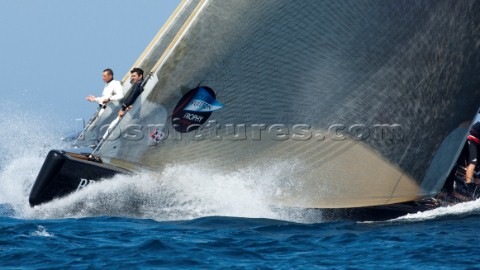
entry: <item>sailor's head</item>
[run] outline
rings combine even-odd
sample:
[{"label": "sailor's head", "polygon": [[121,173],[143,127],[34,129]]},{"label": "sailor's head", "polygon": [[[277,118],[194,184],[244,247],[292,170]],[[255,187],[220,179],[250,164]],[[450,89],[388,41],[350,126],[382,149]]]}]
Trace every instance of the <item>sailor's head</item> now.
[{"label": "sailor's head", "polygon": [[105,83],[111,82],[109,81],[113,80],[113,73],[112,69],[108,68],[104,70],[103,69],[102,78]]},{"label": "sailor's head", "polygon": [[130,71],[131,75],[131,83],[134,84],[142,79],[143,79],[143,70],[139,68],[134,68]]}]

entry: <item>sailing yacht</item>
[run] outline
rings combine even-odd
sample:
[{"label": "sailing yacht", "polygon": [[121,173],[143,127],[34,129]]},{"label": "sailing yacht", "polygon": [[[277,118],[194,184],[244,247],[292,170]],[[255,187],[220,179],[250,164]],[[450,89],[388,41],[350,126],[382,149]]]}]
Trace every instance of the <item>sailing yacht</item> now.
[{"label": "sailing yacht", "polygon": [[[478,74],[479,19],[480,3],[473,1],[454,2],[450,1],[421,2],[401,1],[306,1],[270,0],[258,1],[184,0],[133,66],[142,68],[149,73],[144,91],[127,114],[108,129],[108,134],[102,134],[98,126],[113,122],[112,110],[103,113],[92,130],[96,149],[87,155],[56,151],[50,153],[32,190],[29,203],[33,206],[72,192],[90,182],[107,178],[117,173],[134,173],[139,170],[160,170],[173,163],[196,163],[208,161],[209,166],[229,172],[254,164],[270,164],[281,161],[291,164],[291,173],[278,181],[272,200],[279,207],[334,209],[359,209],[406,204],[434,196],[440,192],[460,153],[470,124],[477,111],[480,94]],[[62,165],[52,165],[50,159],[70,164],[68,170]],[[68,188],[55,188],[69,182]],[[84,175],[102,170],[100,174]]]}]

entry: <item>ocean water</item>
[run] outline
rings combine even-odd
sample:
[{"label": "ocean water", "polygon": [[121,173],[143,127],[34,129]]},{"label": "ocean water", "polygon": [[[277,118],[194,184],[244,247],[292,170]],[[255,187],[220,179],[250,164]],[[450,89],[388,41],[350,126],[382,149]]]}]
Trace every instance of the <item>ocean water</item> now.
[{"label": "ocean water", "polygon": [[[132,177],[121,176],[91,185],[72,195],[35,208],[28,206],[28,195],[46,154],[52,148],[66,147],[42,118],[26,112],[20,112],[7,119],[0,119],[0,123],[4,128],[0,130],[0,255],[0,269],[127,269],[183,268],[287,269],[364,269],[368,267],[379,267],[383,269],[465,269],[480,268],[477,236],[480,229],[480,200],[409,215],[392,220],[377,222],[331,221],[323,220],[321,210],[273,209],[267,198],[275,179],[285,166],[280,162],[267,168],[253,167],[229,174],[190,164],[173,164],[159,173],[144,172]],[[22,124],[24,119],[33,119],[27,124]]]}]

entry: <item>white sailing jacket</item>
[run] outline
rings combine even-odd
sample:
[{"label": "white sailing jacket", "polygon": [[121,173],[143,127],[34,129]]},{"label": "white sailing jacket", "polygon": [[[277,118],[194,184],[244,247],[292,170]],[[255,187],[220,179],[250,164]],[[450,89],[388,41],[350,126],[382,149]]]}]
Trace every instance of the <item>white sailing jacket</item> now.
[{"label": "white sailing jacket", "polygon": [[97,97],[96,96],[95,101],[102,105],[104,100],[108,98],[112,101],[117,101],[121,100],[124,96],[123,91],[123,87],[120,81],[114,80],[113,80],[108,83],[105,86],[101,97]]}]

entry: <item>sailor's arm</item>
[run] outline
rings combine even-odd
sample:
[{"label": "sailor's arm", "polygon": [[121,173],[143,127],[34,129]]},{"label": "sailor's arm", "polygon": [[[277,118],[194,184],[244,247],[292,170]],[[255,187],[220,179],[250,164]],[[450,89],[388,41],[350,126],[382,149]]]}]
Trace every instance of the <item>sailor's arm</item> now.
[{"label": "sailor's arm", "polygon": [[96,97],[92,95],[90,95],[86,97],[86,101],[87,100],[91,102],[96,102],[100,104],[106,103],[103,101],[109,98],[104,95],[101,97]]},{"label": "sailor's arm", "polygon": [[110,101],[108,97],[109,96],[103,96],[101,97],[96,97],[94,101],[100,104],[104,104],[109,102]]},{"label": "sailor's arm", "polygon": [[85,99],[91,102],[96,102],[100,104],[103,104],[109,102],[108,97],[96,97],[92,95],[90,95]]},{"label": "sailor's arm", "polygon": [[131,92],[125,100],[120,111],[119,112],[118,116],[123,116],[125,112],[126,111],[130,110],[133,104],[142,92],[143,90],[143,88],[141,84],[137,84],[139,85],[135,85]]},{"label": "sailor's arm", "polygon": [[94,101],[100,104],[105,104],[111,101],[116,101],[120,100],[124,97],[123,92],[123,88],[120,82],[119,81],[115,81],[110,83],[112,84],[108,86],[104,90],[101,97],[97,97],[91,96],[87,97],[87,100],[92,101]]},{"label": "sailor's arm", "polygon": [[85,99],[91,102],[95,101],[95,97],[96,96],[90,95],[85,98]]}]

